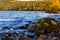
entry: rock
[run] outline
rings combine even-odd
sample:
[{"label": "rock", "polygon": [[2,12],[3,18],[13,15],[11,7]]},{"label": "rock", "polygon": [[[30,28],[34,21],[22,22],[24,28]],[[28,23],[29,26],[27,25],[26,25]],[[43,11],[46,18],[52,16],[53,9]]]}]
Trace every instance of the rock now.
[{"label": "rock", "polygon": [[25,26],[29,27],[29,24],[25,24]]},{"label": "rock", "polygon": [[27,29],[30,25],[29,24],[25,24],[25,28]]},{"label": "rock", "polygon": [[11,39],[7,39],[10,40],[14,40],[14,38],[9,38]]},{"label": "rock", "polygon": [[23,38],[19,38],[18,40],[25,40]]},{"label": "rock", "polygon": [[10,33],[4,33],[4,37],[8,37]]},{"label": "rock", "polygon": [[33,32],[35,31],[35,28],[32,26],[31,26],[27,28],[28,31]]},{"label": "rock", "polygon": [[32,40],[32,38],[30,37],[28,37],[24,40]]},{"label": "rock", "polygon": [[58,40],[58,38],[57,37],[53,37],[52,40]]},{"label": "rock", "polygon": [[2,40],[8,40],[8,38],[2,38]]},{"label": "rock", "polygon": [[58,24],[57,20],[56,20],[52,18],[44,18],[39,20],[38,21],[35,25],[37,26],[35,26],[36,30],[35,28],[36,32],[37,33],[41,33],[40,29],[41,30],[43,30],[42,34],[43,33],[48,34],[46,33],[58,31],[60,30],[60,28]]},{"label": "rock", "polygon": [[22,29],[24,28],[24,26],[20,26],[17,28]]},{"label": "rock", "polygon": [[18,35],[18,40],[24,40],[24,37],[25,33],[24,32],[20,32]]},{"label": "rock", "polygon": [[24,32],[20,32],[19,35],[19,37],[24,37],[25,33]]},{"label": "rock", "polygon": [[4,33],[3,37],[11,37],[11,33]]},{"label": "rock", "polygon": [[51,22],[53,25],[57,25],[58,23],[55,21],[51,20]]},{"label": "rock", "polygon": [[36,30],[36,34],[40,34],[42,32],[40,30]]},{"label": "rock", "polygon": [[2,30],[10,30],[10,28],[6,26],[2,27]]},{"label": "rock", "polygon": [[38,40],[44,40],[44,38],[40,37],[39,36]]},{"label": "rock", "polygon": [[25,26],[19,26],[14,28],[12,29],[26,29]]},{"label": "rock", "polygon": [[8,40],[9,38],[8,39],[9,35],[8,33],[4,33],[3,38],[2,36],[2,40]]}]

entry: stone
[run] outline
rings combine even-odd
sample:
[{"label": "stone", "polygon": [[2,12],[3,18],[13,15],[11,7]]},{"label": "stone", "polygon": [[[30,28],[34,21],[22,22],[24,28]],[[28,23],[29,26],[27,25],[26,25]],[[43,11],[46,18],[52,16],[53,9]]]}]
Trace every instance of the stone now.
[{"label": "stone", "polygon": [[26,34],[28,38],[29,37],[33,38],[35,35],[35,33],[31,32],[25,32],[25,36]]},{"label": "stone", "polygon": [[24,37],[25,33],[24,32],[20,32],[19,35],[20,37]]},{"label": "stone", "polygon": [[6,38],[2,38],[2,40],[9,40]]},{"label": "stone", "polygon": [[38,40],[44,40],[44,38],[40,37],[39,36]]},{"label": "stone", "polygon": [[30,37],[28,37],[24,40],[32,40],[32,38]]},{"label": "stone", "polygon": [[6,26],[2,27],[3,30],[10,30],[10,28]]},{"label": "stone", "polygon": [[58,40],[57,37],[53,37],[52,40]]},{"label": "stone", "polygon": [[28,31],[33,32],[35,31],[35,28],[32,26],[31,26],[27,28]]},{"label": "stone", "polygon": [[55,21],[51,20],[51,22],[53,25],[57,25],[58,23]]}]

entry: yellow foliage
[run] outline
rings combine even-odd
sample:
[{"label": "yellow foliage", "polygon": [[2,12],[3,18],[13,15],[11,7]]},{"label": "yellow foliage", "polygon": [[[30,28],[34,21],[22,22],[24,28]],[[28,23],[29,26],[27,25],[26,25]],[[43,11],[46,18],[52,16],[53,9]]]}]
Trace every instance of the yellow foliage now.
[{"label": "yellow foliage", "polygon": [[53,5],[58,5],[59,4],[59,0],[53,0]]},{"label": "yellow foliage", "polygon": [[[54,12],[59,13],[60,9],[60,4],[59,0],[51,0],[39,1],[26,2],[24,2],[20,1],[22,2],[14,0],[10,0],[10,1],[6,3],[5,1],[4,3],[0,1],[0,10],[33,10],[37,11],[35,10],[43,11],[43,10],[47,12],[51,12],[56,13]],[[11,1],[13,2],[10,2]]]}]

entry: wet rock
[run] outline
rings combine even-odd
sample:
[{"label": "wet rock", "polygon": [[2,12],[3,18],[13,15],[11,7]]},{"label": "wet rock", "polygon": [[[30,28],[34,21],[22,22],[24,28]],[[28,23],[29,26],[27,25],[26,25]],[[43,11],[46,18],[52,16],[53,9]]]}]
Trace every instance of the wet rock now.
[{"label": "wet rock", "polygon": [[24,32],[20,32],[18,35],[18,40],[24,40],[24,37],[25,33]]},{"label": "wet rock", "polygon": [[36,34],[40,34],[39,35],[44,33],[44,30],[36,30]]},{"label": "wet rock", "polygon": [[20,38],[17,40],[24,40],[24,38]]},{"label": "wet rock", "polygon": [[24,27],[25,26],[20,26],[17,28],[23,29]]},{"label": "wet rock", "polygon": [[9,38],[11,39],[7,39],[10,40],[14,40],[14,38]]},{"label": "wet rock", "polygon": [[2,40],[8,40],[8,38],[2,38]]},{"label": "wet rock", "polygon": [[25,26],[29,27],[29,24],[25,24]]},{"label": "wet rock", "polygon": [[46,40],[44,38],[40,37],[39,36],[38,40]]},{"label": "wet rock", "polygon": [[20,26],[13,28],[14,29],[26,29],[28,27],[26,26]]},{"label": "wet rock", "polygon": [[32,26],[31,26],[27,28],[28,31],[33,32],[35,31],[35,28]]},{"label": "wet rock", "polygon": [[8,40],[9,38],[7,37],[9,37],[8,33],[4,33],[3,38],[2,36],[2,40]]},{"label": "wet rock", "polygon": [[30,37],[28,37],[24,40],[32,40],[32,38]]},{"label": "wet rock", "polygon": [[2,27],[2,30],[10,30],[10,28],[6,26]]},{"label": "wet rock", "polygon": [[6,38],[7,38],[11,37],[11,33],[4,33],[3,37]]},{"label": "wet rock", "polygon": [[25,24],[25,28],[27,29],[30,25],[29,24]]},{"label": "wet rock", "polygon": [[4,36],[6,38],[8,38],[8,40],[15,40],[16,37],[14,33],[5,33]]},{"label": "wet rock", "polygon": [[25,33],[24,32],[20,32],[19,35],[19,37],[24,37]]}]

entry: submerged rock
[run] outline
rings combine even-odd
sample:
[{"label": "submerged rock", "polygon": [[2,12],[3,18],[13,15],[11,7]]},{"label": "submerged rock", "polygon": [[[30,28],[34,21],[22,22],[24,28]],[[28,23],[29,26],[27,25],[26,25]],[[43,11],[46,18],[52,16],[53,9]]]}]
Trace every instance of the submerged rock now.
[{"label": "submerged rock", "polygon": [[10,30],[10,28],[6,26],[2,27],[2,30]]}]

